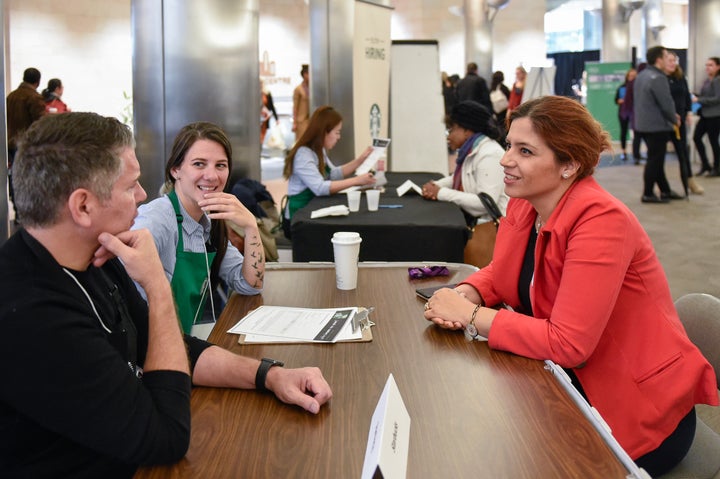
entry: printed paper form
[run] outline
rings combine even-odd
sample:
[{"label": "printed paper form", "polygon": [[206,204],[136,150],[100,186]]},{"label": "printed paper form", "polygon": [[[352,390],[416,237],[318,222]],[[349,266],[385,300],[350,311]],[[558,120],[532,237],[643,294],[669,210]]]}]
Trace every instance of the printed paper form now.
[{"label": "printed paper form", "polygon": [[[274,306],[261,306],[249,313],[227,332],[246,335],[246,341],[256,342],[262,339],[280,342],[288,341],[327,342],[335,342],[340,339],[353,339],[362,337],[361,331],[352,334],[350,320],[357,312],[357,307],[318,309],[298,308]],[[349,337],[345,330],[350,330]]]}]

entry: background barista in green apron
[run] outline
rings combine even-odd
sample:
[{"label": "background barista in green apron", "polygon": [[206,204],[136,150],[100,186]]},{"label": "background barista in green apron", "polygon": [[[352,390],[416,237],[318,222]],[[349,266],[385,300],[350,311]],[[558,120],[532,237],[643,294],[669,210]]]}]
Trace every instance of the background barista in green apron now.
[{"label": "background barista in green apron", "polygon": [[[177,135],[165,170],[166,176],[165,190],[169,193],[140,207],[132,229],[148,228],[152,233],[167,276],[170,281],[184,332],[206,338],[212,328],[213,322],[201,322],[208,298],[221,278],[230,288],[242,294],[252,295],[262,292],[265,267],[263,249],[255,216],[233,195],[225,192],[232,165],[232,149],[229,139],[219,126],[205,122],[199,122],[185,126]],[[214,320],[216,316],[215,306],[211,299]]]},{"label": "background barista in green apron", "polygon": [[283,229],[286,237],[290,237],[290,220],[297,209],[304,207],[313,197],[331,195],[349,187],[371,185],[376,182],[371,172],[350,177],[374,149],[368,147],[359,157],[341,166],[336,166],[331,163],[327,154],[337,143],[341,136],[342,116],[330,106],[321,106],[313,114],[306,130],[286,156],[283,174],[288,181],[288,200],[283,212]]}]

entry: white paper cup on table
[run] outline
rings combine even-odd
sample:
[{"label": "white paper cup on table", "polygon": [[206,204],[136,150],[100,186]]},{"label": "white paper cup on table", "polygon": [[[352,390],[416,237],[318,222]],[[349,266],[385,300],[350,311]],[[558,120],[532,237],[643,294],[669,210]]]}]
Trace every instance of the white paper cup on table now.
[{"label": "white paper cup on table", "polygon": [[359,233],[355,232],[336,232],[331,240],[333,246],[337,288],[341,290],[351,290],[356,289],[357,285],[358,263],[361,239]]},{"label": "white paper cup on table", "polygon": [[358,212],[360,206],[361,190],[353,190],[347,192],[348,205],[350,212]]},{"label": "white paper cup on table", "polygon": [[379,206],[380,190],[375,189],[366,190],[367,201],[368,205],[368,211],[377,211]]}]

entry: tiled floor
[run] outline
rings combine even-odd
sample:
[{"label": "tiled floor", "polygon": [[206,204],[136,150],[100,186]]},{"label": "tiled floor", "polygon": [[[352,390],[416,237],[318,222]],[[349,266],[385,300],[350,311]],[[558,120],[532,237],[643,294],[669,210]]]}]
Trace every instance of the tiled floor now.
[{"label": "tiled floor", "polygon": [[[652,240],[659,258],[666,271],[673,299],[690,292],[704,292],[720,297],[720,178],[699,177],[695,180],[705,188],[705,195],[691,195],[690,200],[679,200],[666,204],[644,204],[640,202],[643,166],[619,165],[599,168],[595,175],[600,184],[627,205],[636,215]],[[674,191],[682,192],[678,165],[673,155],[668,155],[666,174]],[[698,166],[693,166],[693,171],[697,170]]]}]

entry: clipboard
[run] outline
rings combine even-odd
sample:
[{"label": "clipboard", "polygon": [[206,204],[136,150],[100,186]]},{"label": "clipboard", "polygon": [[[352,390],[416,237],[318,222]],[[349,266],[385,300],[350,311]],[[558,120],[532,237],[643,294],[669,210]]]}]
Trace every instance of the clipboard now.
[{"label": "clipboard", "polygon": [[[367,342],[372,340],[371,327],[376,324],[370,320],[369,315],[376,308],[370,307],[323,308],[318,309],[308,308],[298,308],[279,306],[260,306],[247,314],[227,332],[239,335],[238,344],[309,344]],[[277,323],[274,319],[276,314],[284,314],[295,314],[295,320],[301,322],[293,327],[302,327],[304,332],[308,327],[313,333],[309,335],[278,334],[277,328],[269,327],[270,323]],[[335,337],[341,332],[338,328],[347,329],[352,323],[353,332],[347,331],[344,339]],[[246,328],[239,326],[250,317],[254,318],[249,325],[245,324]],[[355,314],[348,318],[347,313],[353,310]],[[275,328],[275,334],[269,331]],[[307,321],[304,326],[301,321]],[[284,333],[287,328],[281,328]],[[322,339],[328,336],[328,340]],[[333,329],[338,332],[332,333]],[[360,335],[358,336],[358,326]]]},{"label": "clipboard", "polygon": [[[245,345],[279,345],[302,344],[323,344],[318,342],[311,342],[298,340],[284,341],[254,342],[245,342],[246,334],[239,334],[238,344]],[[326,343],[328,344],[353,343],[370,342],[373,338],[371,327],[362,328],[362,338],[358,339],[339,340],[334,343]]]}]

